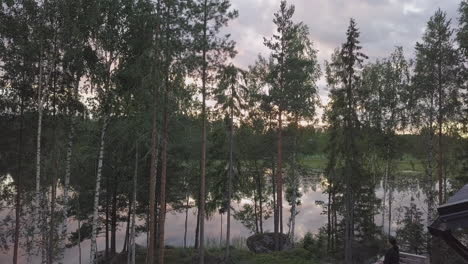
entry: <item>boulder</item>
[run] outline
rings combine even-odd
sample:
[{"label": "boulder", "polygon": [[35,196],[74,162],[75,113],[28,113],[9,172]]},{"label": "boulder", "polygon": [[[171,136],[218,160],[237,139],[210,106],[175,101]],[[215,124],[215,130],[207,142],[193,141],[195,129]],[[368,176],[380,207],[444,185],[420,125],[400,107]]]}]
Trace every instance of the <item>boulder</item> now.
[{"label": "boulder", "polygon": [[[275,251],[275,233],[264,233],[262,234],[257,234],[250,236],[247,240],[247,246],[249,250],[255,253],[270,253]],[[292,248],[291,244],[290,244],[288,236],[285,234],[279,234],[279,244],[281,250],[287,250]]]}]

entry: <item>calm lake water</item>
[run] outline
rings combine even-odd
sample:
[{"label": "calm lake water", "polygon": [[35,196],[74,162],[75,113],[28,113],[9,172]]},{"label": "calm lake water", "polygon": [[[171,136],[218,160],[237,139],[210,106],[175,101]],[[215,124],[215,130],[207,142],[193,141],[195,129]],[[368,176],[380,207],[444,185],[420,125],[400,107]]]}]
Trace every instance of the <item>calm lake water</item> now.
[{"label": "calm lake water", "polygon": [[[301,198],[302,205],[298,207],[299,213],[296,218],[296,237],[301,237],[308,232],[317,233],[320,227],[326,225],[327,216],[321,213],[323,210],[321,206],[316,204],[316,201],[327,201],[327,194],[324,194],[320,182],[322,177],[315,177],[305,182],[303,187],[299,188],[303,195]],[[427,213],[426,197],[420,186],[420,183],[414,175],[410,174],[411,175],[399,177],[403,179],[397,183],[393,193],[391,229],[393,233],[397,228],[397,223],[403,216],[402,206],[409,206],[412,198],[425,217]],[[185,217],[185,211],[181,212],[172,211],[167,213],[166,228],[166,245],[183,246]],[[206,221],[205,234],[209,244],[219,243],[221,227],[224,233],[225,231],[226,220],[224,215],[221,221],[221,215],[216,214]],[[194,241],[196,222],[196,216],[197,210],[194,208],[189,210],[188,221],[187,241],[188,245],[193,245]],[[231,225],[231,235],[234,240],[241,238],[246,238],[252,234],[239,222],[232,218]],[[66,263],[73,264],[78,264],[78,247],[66,249],[65,255]],[[125,233],[126,223],[120,223],[117,238],[117,251],[122,250]],[[87,240],[81,243],[82,259],[82,263],[87,263],[89,259],[89,253],[90,241]],[[290,207],[287,203],[283,203],[283,220],[285,233],[288,229],[287,225],[290,214],[289,211]],[[10,263],[12,256],[12,248],[5,252],[0,252],[0,263]],[[14,210],[6,208],[0,212],[0,220],[4,219],[7,215],[14,216]],[[273,230],[273,217],[264,222],[264,231],[269,231]],[[136,240],[138,244],[146,246],[146,234],[140,234]],[[105,239],[103,235],[98,238],[98,246],[99,250],[103,250],[105,243]],[[74,231],[77,227],[77,221],[69,220],[69,231]],[[379,199],[383,197],[383,189],[381,184],[376,190],[376,195]],[[248,200],[242,200],[240,204],[234,203],[233,207],[237,210],[245,203],[251,202]],[[379,226],[382,222],[382,214],[377,214],[374,219]],[[384,230],[388,230],[388,211],[386,213]],[[13,229],[13,224],[9,227],[4,226],[1,230],[3,232],[9,228]],[[22,256],[20,263],[26,263],[26,258]],[[144,223],[144,219],[140,219],[139,223]],[[40,263],[39,259],[33,263]],[[222,221],[223,227],[220,226]]]}]

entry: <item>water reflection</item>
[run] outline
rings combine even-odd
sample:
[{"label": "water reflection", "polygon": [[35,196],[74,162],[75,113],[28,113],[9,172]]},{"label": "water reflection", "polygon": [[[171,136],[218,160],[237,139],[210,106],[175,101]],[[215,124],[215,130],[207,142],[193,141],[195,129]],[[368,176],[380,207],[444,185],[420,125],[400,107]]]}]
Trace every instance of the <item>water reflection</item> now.
[{"label": "water reflection", "polygon": [[[301,198],[303,204],[298,207],[299,213],[296,218],[296,237],[301,237],[308,232],[317,233],[320,227],[326,225],[327,221],[327,216],[322,213],[323,209],[316,201],[327,201],[328,195],[323,193],[322,186],[326,186],[321,175],[314,175],[303,182],[300,191],[304,194]],[[421,181],[415,175],[398,177],[399,179],[394,185],[392,204],[392,213],[391,232],[394,233],[398,227],[397,223],[403,216],[402,206],[408,206],[413,198],[417,206],[424,214],[424,218],[426,218],[427,212],[426,196],[423,190]],[[185,212],[170,211],[167,215],[166,226],[166,245],[183,246],[184,238]],[[221,228],[225,233],[226,223],[225,217],[217,214],[207,220],[205,226],[207,240],[215,241],[219,241]],[[188,219],[187,244],[192,246],[194,242],[196,224],[197,210],[193,208],[189,210]],[[238,221],[232,218],[231,227],[231,235],[234,239],[240,237],[244,238],[251,235],[250,231],[246,228]],[[75,247],[66,249],[65,254],[66,263],[74,264],[78,263],[78,247]],[[119,252],[122,248],[125,235],[126,223],[120,223],[117,235],[117,249]],[[82,263],[87,263],[89,259],[89,251],[90,241],[87,240],[81,243]],[[288,229],[286,225],[289,219],[289,205],[286,203],[282,204],[284,209],[283,216],[284,230]],[[0,263],[7,263],[11,262],[12,252],[11,248],[4,254],[0,256]],[[0,220],[5,219],[8,215],[14,217],[14,208],[7,208],[0,212]],[[273,219],[272,217],[264,222],[264,232],[273,230]],[[105,238],[103,234],[97,240],[99,250],[103,250],[105,243]],[[138,244],[146,246],[146,234],[141,234],[136,240]],[[384,193],[381,183],[376,190],[376,194],[377,198],[382,198]],[[77,229],[77,221],[70,220],[69,231],[73,231]],[[243,204],[249,201],[244,200],[240,203],[233,203],[234,210],[240,210]],[[382,221],[382,213],[375,216],[376,224],[381,225]],[[384,230],[388,230],[388,210],[385,215]],[[23,255],[19,263],[25,263],[27,259]],[[138,224],[143,224],[144,220],[140,219]],[[32,263],[40,263],[40,260],[36,260]]]}]

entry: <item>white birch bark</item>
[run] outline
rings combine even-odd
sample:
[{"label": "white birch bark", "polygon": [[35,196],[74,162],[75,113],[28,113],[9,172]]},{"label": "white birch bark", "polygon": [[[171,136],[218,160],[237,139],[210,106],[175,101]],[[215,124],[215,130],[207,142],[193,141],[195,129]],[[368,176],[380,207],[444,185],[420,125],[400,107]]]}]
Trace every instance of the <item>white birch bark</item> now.
[{"label": "white birch bark", "polygon": [[[67,239],[67,225],[69,205],[68,203],[69,193],[69,186],[71,171],[71,162],[73,147],[73,143],[75,131],[74,114],[73,109],[70,114],[70,125],[68,139],[67,149],[65,170],[63,190],[63,194],[62,223],[60,227],[60,232],[61,238],[60,236],[59,255],[59,264],[62,261]],[[79,82],[77,79],[75,86],[73,93],[74,93],[74,99],[76,99]]]},{"label": "white birch bark", "polygon": [[135,227],[136,205],[136,196],[137,186],[138,164],[138,144],[136,143],[135,165],[135,170],[133,180],[133,195],[131,209],[132,213],[131,224],[131,229],[129,241],[128,251],[127,262],[131,264],[135,264],[135,252],[136,248],[135,243]]},{"label": "white birch bark", "polygon": [[92,230],[91,240],[90,257],[90,264],[94,264],[96,259],[97,250],[96,237],[97,239],[98,216],[99,199],[100,189],[100,185],[102,172],[104,153],[105,136],[108,123],[107,117],[103,117],[103,124],[101,132],[100,148],[99,153],[97,173],[96,180],[95,192],[94,197],[94,207],[93,211]]},{"label": "white birch bark", "polygon": [[[35,190],[35,194],[33,206],[34,229],[33,234],[33,242],[35,239],[36,235],[38,235],[38,241],[39,241],[37,249],[41,257],[43,263],[45,262],[45,258],[44,252],[45,248],[43,238],[41,232],[44,231],[42,225],[41,225],[44,220],[44,216],[43,199],[43,194],[41,194],[41,148],[42,130],[43,108],[43,103],[46,94],[43,89],[43,78],[42,55],[42,50],[41,55],[39,63],[39,72],[38,95],[38,121],[36,139],[36,161]],[[47,77],[46,82],[45,87],[47,87]]]}]

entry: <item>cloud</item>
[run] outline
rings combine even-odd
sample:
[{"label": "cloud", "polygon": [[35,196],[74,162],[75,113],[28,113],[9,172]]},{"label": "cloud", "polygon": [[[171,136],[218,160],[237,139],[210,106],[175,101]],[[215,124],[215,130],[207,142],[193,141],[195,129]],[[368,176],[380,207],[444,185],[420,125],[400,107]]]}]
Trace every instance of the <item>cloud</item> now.
[{"label": "cloud", "polygon": [[[289,0],[288,2],[295,5],[296,11],[293,19],[297,22],[301,21],[308,25],[310,30],[310,36],[319,52],[318,57],[320,62],[330,58],[331,53],[345,41],[345,33],[351,17],[355,19],[361,32],[361,43],[364,53],[368,55],[371,60],[387,56],[393,51],[396,46],[403,46],[406,57],[414,57],[414,47],[416,42],[420,40],[428,19],[439,8],[447,12],[447,16],[452,19],[452,27],[456,28],[458,16],[457,11],[460,0],[446,0],[442,1],[436,0]],[[231,0],[233,8],[239,10],[239,17],[230,23],[229,27],[224,30],[231,33],[233,38],[237,43],[238,56],[234,60],[235,64],[245,68],[255,62],[257,54],[268,55],[269,51],[263,44],[263,37],[271,37],[275,29],[272,21],[273,15],[279,8],[280,0]],[[323,82],[320,82],[322,100],[326,100]]]}]

